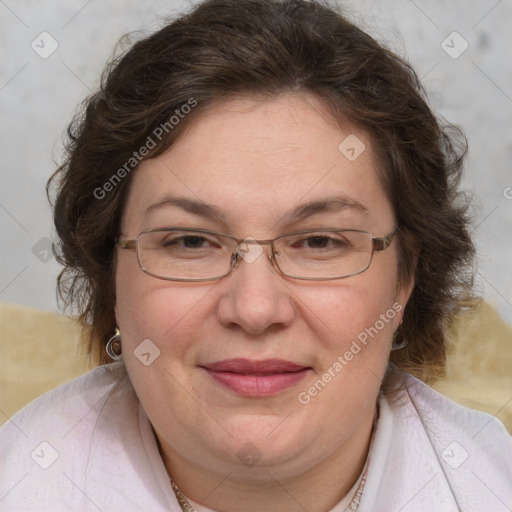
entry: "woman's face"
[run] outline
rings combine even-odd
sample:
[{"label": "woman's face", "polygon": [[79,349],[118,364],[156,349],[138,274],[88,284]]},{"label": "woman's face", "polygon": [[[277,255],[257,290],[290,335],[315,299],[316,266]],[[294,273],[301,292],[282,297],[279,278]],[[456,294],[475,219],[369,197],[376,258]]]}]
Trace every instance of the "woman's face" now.
[{"label": "woman's face", "polygon": [[[261,468],[279,468],[280,476],[298,474],[337,453],[345,453],[367,441],[378,392],[386,367],[393,331],[398,327],[411,287],[397,289],[396,241],[387,250],[375,253],[370,267],[363,273],[342,280],[306,281],[282,277],[268,258],[268,245],[259,258],[243,260],[228,276],[213,282],[186,283],[161,280],[147,275],[139,268],[135,252],[118,249],[116,279],[116,316],[122,337],[124,361],[134,386],[167,456],[180,458],[197,467],[212,468],[224,475],[230,469],[256,478]],[[378,178],[369,138],[348,124],[341,129],[331,121],[322,104],[312,96],[288,94],[272,100],[240,99],[227,101],[201,114],[174,147],[156,158],[143,161],[134,174],[122,222],[122,238],[133,239],[143,230],[173,226],[199,228],[231,234],[237,238],[269,239],[305,229],[348,228],[368,231],[380,238],[395,230],[396,220]],[[244,370],[253,376],[207,370],[214,363],[238,358],[254,362],[278,358],[305,369],[294,375],[254,376],[255,370]],[[170,202],[153,206],[173,197],[210,205],[212,209],[186,207]],[[291,214],[310,202],[316,204],[295,219]],[[209,215],[214,208],[221,216]]]}]

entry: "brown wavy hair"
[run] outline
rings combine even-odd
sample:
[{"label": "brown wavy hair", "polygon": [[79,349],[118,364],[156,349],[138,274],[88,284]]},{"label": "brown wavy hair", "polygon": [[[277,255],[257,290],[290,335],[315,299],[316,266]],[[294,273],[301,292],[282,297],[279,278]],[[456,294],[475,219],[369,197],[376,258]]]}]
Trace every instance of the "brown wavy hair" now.
[{"label": "brown wavy hair", "polygon": [[97,364],[110,361],[104,348],[115,327],[114,247],[132,174],[128,171],[110,187],[106,198],[98,198],[105,185],[151,137],[155,130],[193,99],[198,105],[160,139],[144,158],[156,156],[169,148],[193,119],[215,103],[238,95],[256,95],[263,98],[291,92],[307,92],[321,99],[335,118],[355,123],[369,135],[377,159],[379,176],[401,227],[397,242],[400,285],[414,276],[415,286],[405,310],[402,327],[394,334],[396,342],[409,341],[406,347],[391,353],[390,362],[428,382],[443,372],[447,348],[446,333],[460,309],[471,302],[474,248],[469,232],[468,201],[458,188],[467,141],[460,130],[439,120],[429,107],[420,80],[407,62],[380,44],[326,3],[301,0],[207,0],[112,58],[102,76],[100,89],[85,100],[69,127],[65,159],[46,184],[48,196],[55,184],[54,219],[58,240],[54,247],[58,261],[65,266],[58,278],[58,295],[89,330],[89,349]]}]

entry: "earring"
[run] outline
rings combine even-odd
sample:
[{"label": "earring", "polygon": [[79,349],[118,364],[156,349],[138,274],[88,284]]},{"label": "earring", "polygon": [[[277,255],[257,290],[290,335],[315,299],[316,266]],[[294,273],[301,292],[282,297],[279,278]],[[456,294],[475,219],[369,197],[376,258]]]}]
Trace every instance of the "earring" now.
[{"label": "earring", "polygon": [[114,335],[110,338],[106,345],[106,351],[109,357],[115,361],[121,360],[122,354],[121,338],[119,329],[116,327]]},{"label": "earring", "polygon": [[[400,350],[408,346],[408,340],[402,335],[402,341],[397,343],[395,339],[393,339],[391,347],[391,351],[395,351]],[[401,330],[402,325],[402,321],[400,321],[399,328],[398,326],[397,331]]]},{"label": "earring", "polygon": [[404,339],[401,339],[403,340],[399,343],[397,343],[394,341],[392,342],[391,349],[393,351],[400,350],[404,348],[408,345],[408,340]]}]

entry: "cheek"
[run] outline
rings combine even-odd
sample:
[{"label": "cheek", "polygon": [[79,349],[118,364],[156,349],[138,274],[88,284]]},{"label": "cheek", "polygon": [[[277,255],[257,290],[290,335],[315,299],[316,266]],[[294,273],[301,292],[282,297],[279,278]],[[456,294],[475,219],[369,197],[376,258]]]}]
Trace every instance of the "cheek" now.
[{"label": "cheek", "polygon": [[330,420],[338,427],[332,429],[340,435],[347,416],[354,414],[354,410],[363,411],[377,394],[386,369],[393,332],[399,321],[402,305],[396,302],[394,278],[377,270],[374,272],[364,273],[336,286],[326,287],[311,302],[311,309],[315,314],[309,314],[310,321],[319,324],[326,335],[316,337],[320,353],[318,370],[312,378],[302,386],[297,397],[299,403],[307,406],[308,414],[323,416],[328,409]]},{"label": "cheek", "polygon": [[118,266],[116,276],[116,317],[123,341],[123,349],[134,350],[144,339],[150,339],[161,350],[178,352],[186,349],[187,342],[196,334],[201,321],[198,317],[200,311],[204,309],[205,299],[211,286],[173,283],[160,280],[144,274],[137,266],[134,270],[128,262],[121,261]]},{"label": "cheek", "polygon": [[351,281],[341,285],[320,290],[311,297],[310,306],[303,309],[311,320],[316,325],[315,330],[325,332],[324,341],[329,344],[328,350],[341,350],[353,340],[358,339],[363,342],[378,335],[382,338],[390,338],[399,318],[398,314],[402,306],[395,302],[394,282],[384,283],[376,279],[369,279],[362,274],[353,277]]},{"label": "cheek", "polygon": [[346,284],[323,291],[310,305],[315,314],[307,317],[327,326],[324,330],[329,334],[317,338],[321,352],[318,369],[313,376],[301,385],[296,394],[298,416],[297,423],[301,420],[307,423],[312,432],[321,432],[314,443],[328,445],[346,437],[372,410],[386,369],[395,319],[400,308],[394,301],[394,287],[362,274]]},{"label": "cheek", "polygon": [[[122,339],[123,359],[131,381],[139,397],[151,418],[158,418],[162,413],[162,404],[166,404],[165,410],[179,411],[193,409],[196,405],[189,392],[183,393],[184,385],[190,382],[200,345],[197,343],[204,320],[205,306],[204,298],[208,291],[205,287],[190,287],[185,290],[179,284],[165,282],[146,275],[139,271],[140,275],[118,275],[118,291],[123,294],[116,303],[116,316]],[[168,401],[172,395],[172,404]]]}]

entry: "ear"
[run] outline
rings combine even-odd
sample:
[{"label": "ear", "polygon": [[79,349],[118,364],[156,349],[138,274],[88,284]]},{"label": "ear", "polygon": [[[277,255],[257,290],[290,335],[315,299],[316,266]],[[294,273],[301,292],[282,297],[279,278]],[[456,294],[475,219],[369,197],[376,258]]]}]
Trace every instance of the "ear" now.
[{"label": "ear", "polygon": [[397,285],[395,295],[396,304],[397,303],[401,305],[400,314],[395,316],[394,323],[394,329],[397,329],[402,321],[406,305],[409,300],[415,285],[417,265],[418,261],[419,248],[416,248],[413,258],[412,270],[410,271],[410,275],[407,279],[400,282],[397,279]]},{"label": "ear", "polygon": [[395,316],[394,321],[394,330],[396,330],[399,326],[402,321],[406,305],[414,288],[415,283],[414,274],[407,283],[403,283],[397,287],[395,298],[395,303],[400,304],[401,306],[399,314]]}]

